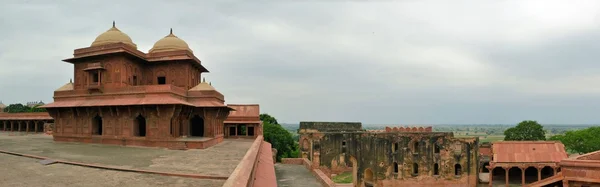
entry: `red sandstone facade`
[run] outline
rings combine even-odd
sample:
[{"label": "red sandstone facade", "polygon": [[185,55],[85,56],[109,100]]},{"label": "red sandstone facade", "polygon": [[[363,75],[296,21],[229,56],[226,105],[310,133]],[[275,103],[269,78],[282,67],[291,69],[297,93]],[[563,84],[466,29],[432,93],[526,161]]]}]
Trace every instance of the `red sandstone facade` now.
[{"label": "red sandstone facade", "polygon": [[[233,108],[224,104],[224,95],[214,89],[211,84],[201,80],[201,75],[208,72],[186,43],[171,33],[157,42],[148,53],[141,52],[128,36],[117,29],[113,24],[112,28],[97,37],[91,46],[75,50],[73,58],[62,60],[74,64],[74,80],[68,83],[54,92],[54,102],[43,106],[55,120],[55,130],[53,134],[55,141],[69,141],[126,145],[167,147],[176,149],[203,148],[209,147],[223,141],[225,131],[224,123]],[[229,120],[236,125],[244,124],[245,132],[252,129],[254,137],[262,134],[262,127],[258,122],[258,113],[248,116],[238,115],[238,119],[249,119],[247,120]],[[258,112],[258,105],[249,105],[253,110]],[[245,105],[234,105],[239,109],[243,109]]]}]

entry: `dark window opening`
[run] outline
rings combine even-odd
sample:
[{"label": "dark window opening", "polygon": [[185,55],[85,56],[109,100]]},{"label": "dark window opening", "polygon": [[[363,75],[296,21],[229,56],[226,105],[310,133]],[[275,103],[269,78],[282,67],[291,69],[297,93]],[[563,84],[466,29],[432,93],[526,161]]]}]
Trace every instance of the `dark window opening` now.
[{"label": "dark window opening", "polygon": [[135,120],[134,135],[134,136],[145,137],[146,133],[146,120],[142,115],[138,115]]},{"label": "dark window opening", "polygon": [[236,131],[235,127],[229,127],[229,135],[232,136],[236,136]]},{"label": "dark window opening", "polygon": [[166,84],[166,77],[157,77],[157,81],[159,85],[163,85]]},{"label": "dark window opening", "polygon": [[462,174],[461,167],[461,165],[459,164],[455,164],[455,175],[458,176]]},{"label": "dark window opening", "polygon": [[196,115],[194,117],[190,119],[190,125],[189,123],[190,129],[190,136],[204,137],[204,120],[200,116]]},{"label": "dark window opening", "polygon": [[417,163],[413,163],[413,175],[417,175],[419,172],[419,167]]},{"label": "dark window opening", "polygon": [[133,78],[133,85],[137,85],[137,76],[134,75]]},{"label": "dark window opening", "polygon": [[440,153],[440,146],[436,144],[434,146],[434,153]]},{"label": "dark window opening", "polygon": [[399,145],[399,143],[394,143],[392,146],[392,152],[394,152],[398,151]]},{"label": "dark window opening", "polygon": [[397,174],[399,170],[398,164],[395,162],[393,163],[394,169],[394,173]]},{"label": "dark window opening", "polygon": [[248,136],[254,136],[254,127],[252,126],[248,126]]},{"label": "dark window opening", "polygon": [[342,146],[345,146],[346,145],[346,141],[342,141]]},{"label": "dark window opening", "polygon": [[100,82],[99,81],[99,74],[97,72],[93,72],[95,73],[92,73],[92,79],[94,83]]},{"label": "dark window opening", "polygon": [[238,125],[238,136],[241,135],[245,135],[243,136],[247,135],[247,132],[246,125]]},{"label": "dark window opening", "polygon": [[416,152],[417,152],[419,148],[419,142],[415,142],[414,145],[413,149],[415,153]]},{"label": "dark window opening", "polygon": [[439,166],[436,162],[434,165],[434,171],[433,175],[439,175]]},{"label": "dark window opening", "polygon": [[96,115],[92,120],[92,134],[95,135],[102,135],[102,118],[98,115]]}]

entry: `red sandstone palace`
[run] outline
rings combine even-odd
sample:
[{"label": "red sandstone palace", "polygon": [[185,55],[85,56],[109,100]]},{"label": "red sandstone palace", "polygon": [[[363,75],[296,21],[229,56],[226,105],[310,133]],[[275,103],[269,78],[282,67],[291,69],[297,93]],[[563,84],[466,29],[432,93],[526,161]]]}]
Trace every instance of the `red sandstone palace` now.
[{"label": "red sandstone palace", "polygon": [[209,83],[203,80],[202,74],[210,72],[195,55],[186,42],[174,35],[172,31],[165,37],[157,41],[148,53],[140,52],[129,36],[117,29],[113,22],[113,27],[100,35],[92,42],[91,46],[74,50],[74,57],[63,60],[74,65],[74,80],[54,91],[54,102],[41,107],[47,109],[55,124],[53,135],[55,141],[67,141],[127,145],[166,147],[176,149],[205,148],[222,142],[224,137],[245,137],[252,138],[262,135],[262,126],[259,117],[259,105],[226,105],[224,96]]}]

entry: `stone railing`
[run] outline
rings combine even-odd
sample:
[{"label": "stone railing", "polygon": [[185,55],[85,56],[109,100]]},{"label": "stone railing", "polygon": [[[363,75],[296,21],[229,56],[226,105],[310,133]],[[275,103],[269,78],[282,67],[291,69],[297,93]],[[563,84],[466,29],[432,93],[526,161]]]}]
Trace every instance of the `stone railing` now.
[{"label": "stone railing", "polygon": [[260,150],[263,142],[263,136],[258,136],[245,155],[241,161],[227,180],[223,186],[224,187],[249,187],[253,186],[254,179],[256,174],[255,172],[257,167],[258,161],[259,151],[272,151],[270,150]]}]

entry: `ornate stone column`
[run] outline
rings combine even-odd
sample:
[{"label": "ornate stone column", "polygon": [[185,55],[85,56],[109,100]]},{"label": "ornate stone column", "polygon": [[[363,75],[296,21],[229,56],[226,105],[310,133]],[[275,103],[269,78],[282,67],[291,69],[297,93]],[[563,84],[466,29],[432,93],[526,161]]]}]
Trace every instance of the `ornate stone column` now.
[{"label": "ornate stone column", "polygon": [[34,121],[34,130],[35,128],[34,133],[37,133],[38,131],[38,124],[39,122],[38,121]]},{"label": "ornate stone column", "polygon": [[30,121],[25,121],[26,129],[26,133],[30,133],[29,132]]},{"label": "ornate stone column", "polygon": [[12,131],[10,132],[14,131],[14,125],[13,121],[10,121],[11,126],[10,130]]},{"label": "ornate stone column", "polygon": [[18,132],[22,131],[21,130],[21,123],[22,125],[21,121],[18,121]]}]

